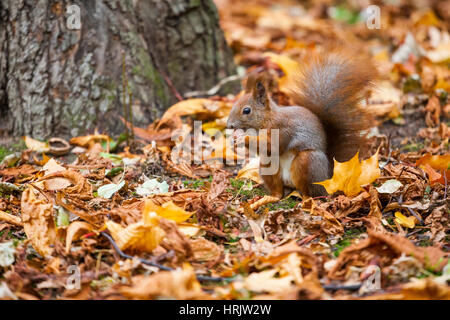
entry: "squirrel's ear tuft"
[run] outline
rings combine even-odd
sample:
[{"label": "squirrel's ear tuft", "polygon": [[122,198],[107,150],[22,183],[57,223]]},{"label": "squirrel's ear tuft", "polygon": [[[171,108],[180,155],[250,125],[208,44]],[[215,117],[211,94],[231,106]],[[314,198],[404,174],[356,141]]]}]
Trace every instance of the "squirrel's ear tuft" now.
[{"label": "squirrel's ear tuft", "polygon": [[258,73],[260,74],[250,74],[247,80],[246,87],[246,92],[251,93],[254,99],[264,105],[268,104],[268,94],[266,84],[267,82],[266,75],[262,73]]},{"label": "squirrel's ear tuft", "polygon": [[266,86],[264,82],[264,81],[258,79],[255,84],[255,86],[253,92],[253,97],[255,100],[256,101],[265,106],[269,105],[268,104],[268,96]]}]

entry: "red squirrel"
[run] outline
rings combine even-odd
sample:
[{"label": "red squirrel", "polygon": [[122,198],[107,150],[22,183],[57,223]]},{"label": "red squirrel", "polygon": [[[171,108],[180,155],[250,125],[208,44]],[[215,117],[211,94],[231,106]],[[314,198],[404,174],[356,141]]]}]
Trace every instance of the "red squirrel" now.
[{"label": "red squirrel", "polygon": [[[270,137],[270,130],[279,129],[279,169],[275,174],[269,175],[260,174],[270,194],[252,204],[251,208],[255,209],[262,205],[280,200],[283,196],[285,187],[293,188],[301,192],[303,196],[315,197],[327,194],[323,186],[314,183],[329,179],[333,172],[333,158],[340,162],[349,160],[365,143],[368,129],[373,126],[373,117],[359,105],[369,88],[377,77],[377,73],[369,61],[341,51],[332,51],[324,55],[313,57],[303,62],[302,67],[294,73],[294,80],[289,87],[290,97],[295,106],[279,106],[270,98],[263,74],[248,78],[244,95],[235,103],[228,118],[227,127],[233,129],[267,129]],[[244,140],[247,146],[252,137],[247,135]]]}]

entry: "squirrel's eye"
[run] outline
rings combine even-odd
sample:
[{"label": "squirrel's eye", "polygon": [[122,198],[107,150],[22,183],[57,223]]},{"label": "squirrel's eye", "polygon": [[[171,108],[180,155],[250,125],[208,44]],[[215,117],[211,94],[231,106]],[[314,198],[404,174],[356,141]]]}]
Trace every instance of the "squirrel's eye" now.
[{"label": "squirrel's eye", "polygon": [[251,113],[251,108],[247,107],[246,107],[242,110],[243,114],[247,114],[246,115]]}]

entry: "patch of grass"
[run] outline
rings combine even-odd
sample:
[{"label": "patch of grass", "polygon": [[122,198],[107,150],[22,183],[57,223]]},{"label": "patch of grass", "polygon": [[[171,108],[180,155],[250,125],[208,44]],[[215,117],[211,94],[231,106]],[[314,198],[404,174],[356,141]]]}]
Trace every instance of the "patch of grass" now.
[{"label": "patch of grass", "polygon": [[401,147],[401,150],[404,151],[409,152],[413,152],[418,151],[424,148],[425,147],[423,143],[417,142],[419,143],[414,143],[412,142],[406,145]]},{"label": "patch of grass", "polygon": [[352,244],[353,239],[358,238],[360,237],[358,236],[364,232],[365,232],[364,228],[352,228],[354,229],[350,229],[346,230],[344,234],[342,239],[335,245],[333,249],[333,253],[335,257],[338,257],[340,254],[344,249]]},{"label": "patch of grass", "polygon": [[293,197],[292,197],[279,201],[278,202],[269,204],[266,206],[270,211],[282,209],[293,209],[300,201],[297,199]]},{"label": "patch of grass", "polygon": [[416,244],[421,247],[428,247],[433,245],[432,241],[429,239],[423,239],[419,240]]},{"label": "patch of grass", "polygon": [[335,257],[338,257],[343,250],[347,247],[351,245],[352,240],[351,238],[347,238],[339,241],[336,245],[333,253]]},{"label": "patch of grass", "polygon": [[257,196],[263,196],[267,194],[263,188],[261,187],[255,187],[253,186],[253,182],[249,180],[240,180],[231,178],[230,181],[231,187],[228,191],[234,196],[232,197],[238,197],[238,196],[242,198],[242,200],[246,200],[251,199]]},{"label": "patch of grass", "polygon": [[26,149],[26,146],[24,141],[22,140],[24,139],[19,139],[9,145],[0,145],[0,162],[3,161],[4,158],[9,155],[16,152],[19,152]]},{"label": "patch of grass", "polygon": [[185,180],[187,181],[183,181],[183,186],[184,188],[195,189],[199,189],[205,186],[205,181],[201,180]]}]

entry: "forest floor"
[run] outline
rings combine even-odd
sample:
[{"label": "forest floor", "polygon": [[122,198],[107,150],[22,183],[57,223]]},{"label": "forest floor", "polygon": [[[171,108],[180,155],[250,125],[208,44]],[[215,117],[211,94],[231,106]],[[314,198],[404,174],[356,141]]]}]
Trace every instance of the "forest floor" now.
[{"label": "forest floor", "polygon": [[[370,160],[352,163],[352,170],[343,171],[346,181],[358,190],[350,195],[344,188],[326,197],[304,199],[297,193],[253,211],[248,205],[266,195],[254,161],[240,165],[223,165],[224,160],[235,161],[238,157],[226,137],[220,135],[225,129],[226,118],[237,96],[203,96],[188,98],[172,106],[161,119],[145,128],[133,128],[134,137],[110,137],[105,133],[74,137],[69,142],[56,138],[41,142],[30,137],[1,143],[0,151],[0,299],[151,299],[155,298],[206,299],[450,299],[450,226],[449,188],[450,60],[449,11],[444,2],[435,1],[435,7],[421,10],[409,5],[381,6],[380,29],[369,29],[359,13],[361,8],[319,5],[304,7],[293,1],[263,1],[216,0],[226,38],[232,49],[241,75],[254,71],[266,71],[274,79],[273,96],[279,104],[288,105],[290,101],[284,90],[291,66],[311,52],[320,52],[331,42],[350,47],[371,59],[384,77],[366,101],[366,107],[376,114],[379,125],[371,130]],[[189,154],[203,163],[177,162],[173,151],[187,141],[191,145],[193,120],[203,120],[202,152]],[[373,173],[373,179],[358,184],[357,169]],[[171,139],[176,131],[181,139]]]}]

